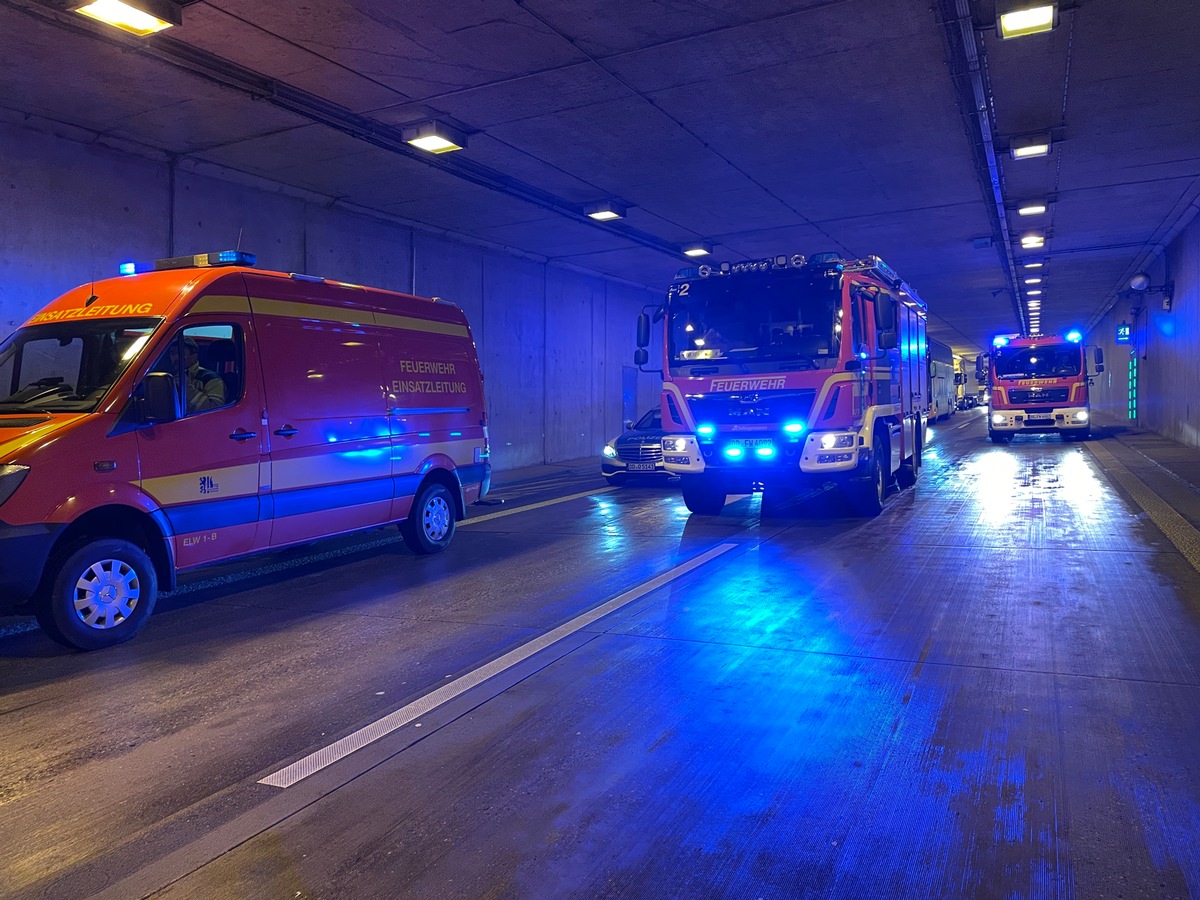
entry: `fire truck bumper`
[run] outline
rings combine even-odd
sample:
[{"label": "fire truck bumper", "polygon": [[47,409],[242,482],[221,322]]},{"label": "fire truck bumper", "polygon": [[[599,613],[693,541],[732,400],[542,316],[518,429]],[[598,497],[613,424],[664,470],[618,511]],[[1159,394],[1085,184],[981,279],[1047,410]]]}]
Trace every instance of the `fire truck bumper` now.
[{"label": "fire truck bumper", "polygon": [[782,477],[818,482],[827,477],[832,479],[856,474],[865,461],[866,447],[857,431],[811,433],[801,442],[777,444],[770,442],[755,446],[747,446],[735,440],[725,444],[718,440],[700,443],[694,435],[672,435],[663,438],[663,461],[666,471],[677,475],[720,474],[732,482],[763,482]]},{"label": "fire truck bumper", "polygon": [[1042,433],[1072,431],[1087,431],[1090,427],[1090,415],[1086,408],[1065,407],[1042,410],[1019,409],[1013,410],[989,410],[989,428],[991,432],[1008,433]]}]

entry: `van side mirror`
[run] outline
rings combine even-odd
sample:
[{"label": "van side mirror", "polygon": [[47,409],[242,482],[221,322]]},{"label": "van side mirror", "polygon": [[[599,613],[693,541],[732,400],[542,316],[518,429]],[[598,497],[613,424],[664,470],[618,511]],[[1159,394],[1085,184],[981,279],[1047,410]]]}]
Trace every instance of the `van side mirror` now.
[{"label": "van side mirror", "polygon": [[140,422],[145,425],[160,424],[176,421],[179,417],[178,400],[174,377],[170,373],[152,372],[146,375],[135,391],[135,401]]},{"label": "van side mirror", "polygon": [[1099,347],[1094,348],[1095,369],[1096,373],[1101,373],[1105,370],[1103,349]]},{"label": "van side mirror", "polygon": [[649,316],[644,312],[639,314],[637,321],[637,332],[636,343],[638,348],[646,348],[650,342],[650,323]]}]

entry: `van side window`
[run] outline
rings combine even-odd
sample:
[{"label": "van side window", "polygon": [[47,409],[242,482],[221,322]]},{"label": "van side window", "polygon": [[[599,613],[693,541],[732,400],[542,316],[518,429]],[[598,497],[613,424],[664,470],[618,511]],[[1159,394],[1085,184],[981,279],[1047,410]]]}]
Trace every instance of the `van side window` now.
[{"label": "van side window", "polygon": [[169,373],[174,377],[184,417],[234,405],[241,397],[243,389],[244,356],[241,329],[234,325],[202,325],[185,328],[173,338],[168,347],[152,367],[151,371]]}]

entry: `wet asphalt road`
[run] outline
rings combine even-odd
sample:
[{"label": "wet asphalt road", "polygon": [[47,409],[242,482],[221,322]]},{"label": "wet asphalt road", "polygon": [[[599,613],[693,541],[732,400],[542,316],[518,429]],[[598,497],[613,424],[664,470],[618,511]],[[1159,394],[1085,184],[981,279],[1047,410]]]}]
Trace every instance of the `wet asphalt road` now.
[{"label": "wet asphalt road", "polygon": [[795,504],[783,517],[762,519],[756,497],[734,500],[720,517],[689,516],[674,486],[606,487],[597,470],[574,470],[497,490],[504,507],[479,507],[444,555],[419,559],[387,529],[196,573],[162,601],[146,632],[131,644],[94,654],[68,653],[16,619],[0,619],[0,897],[336,898],[617,897],[1186,897],[1200,889],[1200,543],[1191,524],[1196,498],[1104,433],[1084,444],[1034,437],[998,447],[987,442],[980,409],[935,425],[917,488],[894,495],[878,520],[851,517],[829,494]]}]

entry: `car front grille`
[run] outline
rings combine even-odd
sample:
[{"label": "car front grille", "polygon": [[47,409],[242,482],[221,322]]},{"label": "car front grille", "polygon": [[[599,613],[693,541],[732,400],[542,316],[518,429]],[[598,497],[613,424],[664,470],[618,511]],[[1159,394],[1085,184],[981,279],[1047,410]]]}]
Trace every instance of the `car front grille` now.
[{"label": "car front grille", "polygon": [[618,448],[618,458],[626,462],[660,462],[663,456],[661,443],[629,446],[622,446]]}]

